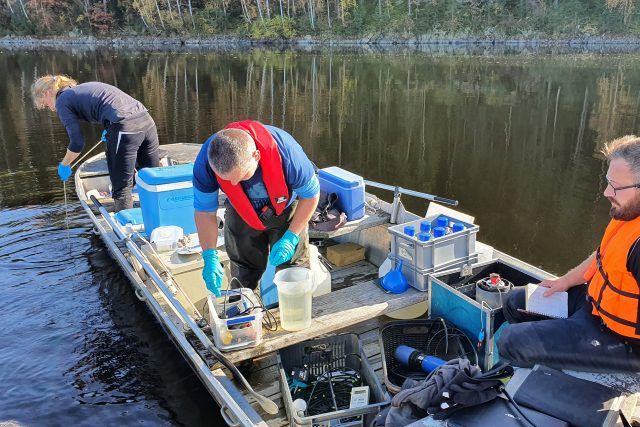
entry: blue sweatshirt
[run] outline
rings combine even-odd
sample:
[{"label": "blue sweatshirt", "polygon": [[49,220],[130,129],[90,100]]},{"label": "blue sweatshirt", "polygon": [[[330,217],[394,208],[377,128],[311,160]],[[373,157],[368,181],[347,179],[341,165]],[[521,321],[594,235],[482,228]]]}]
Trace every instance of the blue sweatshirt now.
[{"label": "blue sweatshirt", "polygon": [[70,139],[69,150],[77,153],[81,152],[84,146],[84,138],[80,126],[80,120],[92,123],[100,123],[105,127],[112,123],[116,123],[133,116],[135,116],[147,111],[144,105],[116,87],[101,82],[89,82],[61,90],[56,97],[56,111],[59,118],[66,129]]},{"label": "blue sweatshirt", "polygon": [[[301,147],[290,134],[283,130],[273,126],[265,125],[274,138],[281,157],[283,172],[290,195],[289,205],[297,198],[313,198],[320,193],[319,183],[313,165]],[[207,156],[209,146],[215,135],[215,133],[203,144],[194,164],[193,180],[194,196],[194,208],[199,211],[206,212],[215,212],[218,207],[218,192],[220,188],[215,175],[209,164]],[[247,180],[240,183],[255,210],[259,211],[262,207],[270,203],[269,196],[262,177],[262,170],[259,166],[254,175]]]}]

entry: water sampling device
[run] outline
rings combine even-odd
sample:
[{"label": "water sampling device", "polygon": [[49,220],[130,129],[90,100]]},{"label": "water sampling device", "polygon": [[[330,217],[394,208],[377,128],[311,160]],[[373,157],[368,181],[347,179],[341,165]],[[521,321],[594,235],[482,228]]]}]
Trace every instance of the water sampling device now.
[{"label": "water sampling device", "polygon": [[446,363],[446,361],[434,356],[427,355],[409,346],[401,345],[396,348],[394,355],[395,359],[401,364],[414,371],[422,371],[426,373],[430,373],[442,365]]}]

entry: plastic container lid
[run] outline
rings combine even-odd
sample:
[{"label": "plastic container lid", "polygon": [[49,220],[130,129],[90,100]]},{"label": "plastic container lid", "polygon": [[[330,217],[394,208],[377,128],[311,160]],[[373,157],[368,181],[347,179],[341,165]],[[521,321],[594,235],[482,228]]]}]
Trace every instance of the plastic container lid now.
[{"label": "plastic container lid", "polygon": [[420,223],[420,230],[421,232],[430,233],[431,229],[431,223],[426,221],[424,221]]},{"label": "plastic container lid", "polygon": [[465,225],[463,223],[457,222],[458,223],[454,223],[452,228],[453,232],[456,232],[461,231],[465,229]]},{"label": "plastic container lid", "polygon": [[415,228],[412,226],[405,226],[404,229],[404,234],[413,237],[415,234]]},{"label": "plastic container lid", "polygon": [[122,210],[115,214],[115,217],[121,225],[125,225],[130,224],[135,225],[144,224],[141,208],[134,208]]},{"label": "plastic container lid", "polygon": [[351,172],[345,170],[335,166],[320,169],[318,172],[319,177],[338,184],[343,188],[354,188],[359,186],[364,185],[364,181],[362,177]]},{"label": "plastic container lid", "polygon": [[144,168],[139,171],[136,178],[148,185],[160,185],[188,181],[192,181],[194,164],[181,164],[177,165],[164,167]]},{"label": "plastic container lid", "polygon": [[431,236],[430,235],[428,232],[421,232],[420,234],[419,232],[418,239],[421,241],[429,241]]},{"label": "plastic container lid", "polygon": [[437,218],[437,227],[448,227],[449,225],[449,218],[445,216],[442,216]]},{"label": "plastic container lid", "polygon": [[162,226],[154,229],[151,234],[150,241],[155,245],[155,249],[160,252],[173,250],[177,248],[178,241],[184,237],[183,228],[176,226]]},{"label": "plastic container lid", "polygon": [[434,237],[434,238],[443,237],[446,233],[446,231],[444,227],[435,227],[433,231]]}]

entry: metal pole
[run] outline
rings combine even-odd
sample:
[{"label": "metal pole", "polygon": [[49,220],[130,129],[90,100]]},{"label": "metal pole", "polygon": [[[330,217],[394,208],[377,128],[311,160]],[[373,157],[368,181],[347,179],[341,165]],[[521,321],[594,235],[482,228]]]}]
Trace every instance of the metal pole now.
[{"label": "metal pole", "polygon": [[367,180],[364,180],[365,185],[399,193],[424,199],[451,205],[456,206],[458,205],[458,201],[456,200],[446,198],[412,190],[406,189],[401,187],[389,185]]}]

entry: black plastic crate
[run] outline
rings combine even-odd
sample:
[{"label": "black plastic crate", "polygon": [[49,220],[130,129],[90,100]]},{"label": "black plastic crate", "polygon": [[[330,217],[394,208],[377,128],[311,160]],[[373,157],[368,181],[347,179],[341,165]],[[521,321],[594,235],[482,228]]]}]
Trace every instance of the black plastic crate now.
[{"label": "black plastic crate", "polygon": [[[290,421],[290,425],[345,427],[353,425],[363,425],[359,415],[369,414],[365,419],[365,426],[379,412],[381,407],[388,405],[391,399],[390,395],[385,391],[378,377],[369,363],[356,334],[343,334],[329,337],[314,339],[280,350],[278,356],[281,390],[285,407]],[[344,409],[322,413],[309,414],[304,417],[297,416],[293,409],[293,398],[287,380],[288,374],[295,368],[303,368],[316,378],[331,369],[346,369],[358,371],[362,380],[362,385],[369,385],[369,404],[358,408]]]},{"label": "black plastic crate", "polygon": [[405,345],[413,348],[428,355],[434,356],[446,361],[461,357],[469,359],[472,363],[477,364],[477,355],[473,344],[461,331],[440,318],[432,319],[393,321],[381,328],[379,337],[383,366],[384,382],[388,390],[394,394],[398,392],[406,378],[410,378],[418,380],[426,378],[426,373],[410,371],[395,359],[394,352],[398,346]]}]

